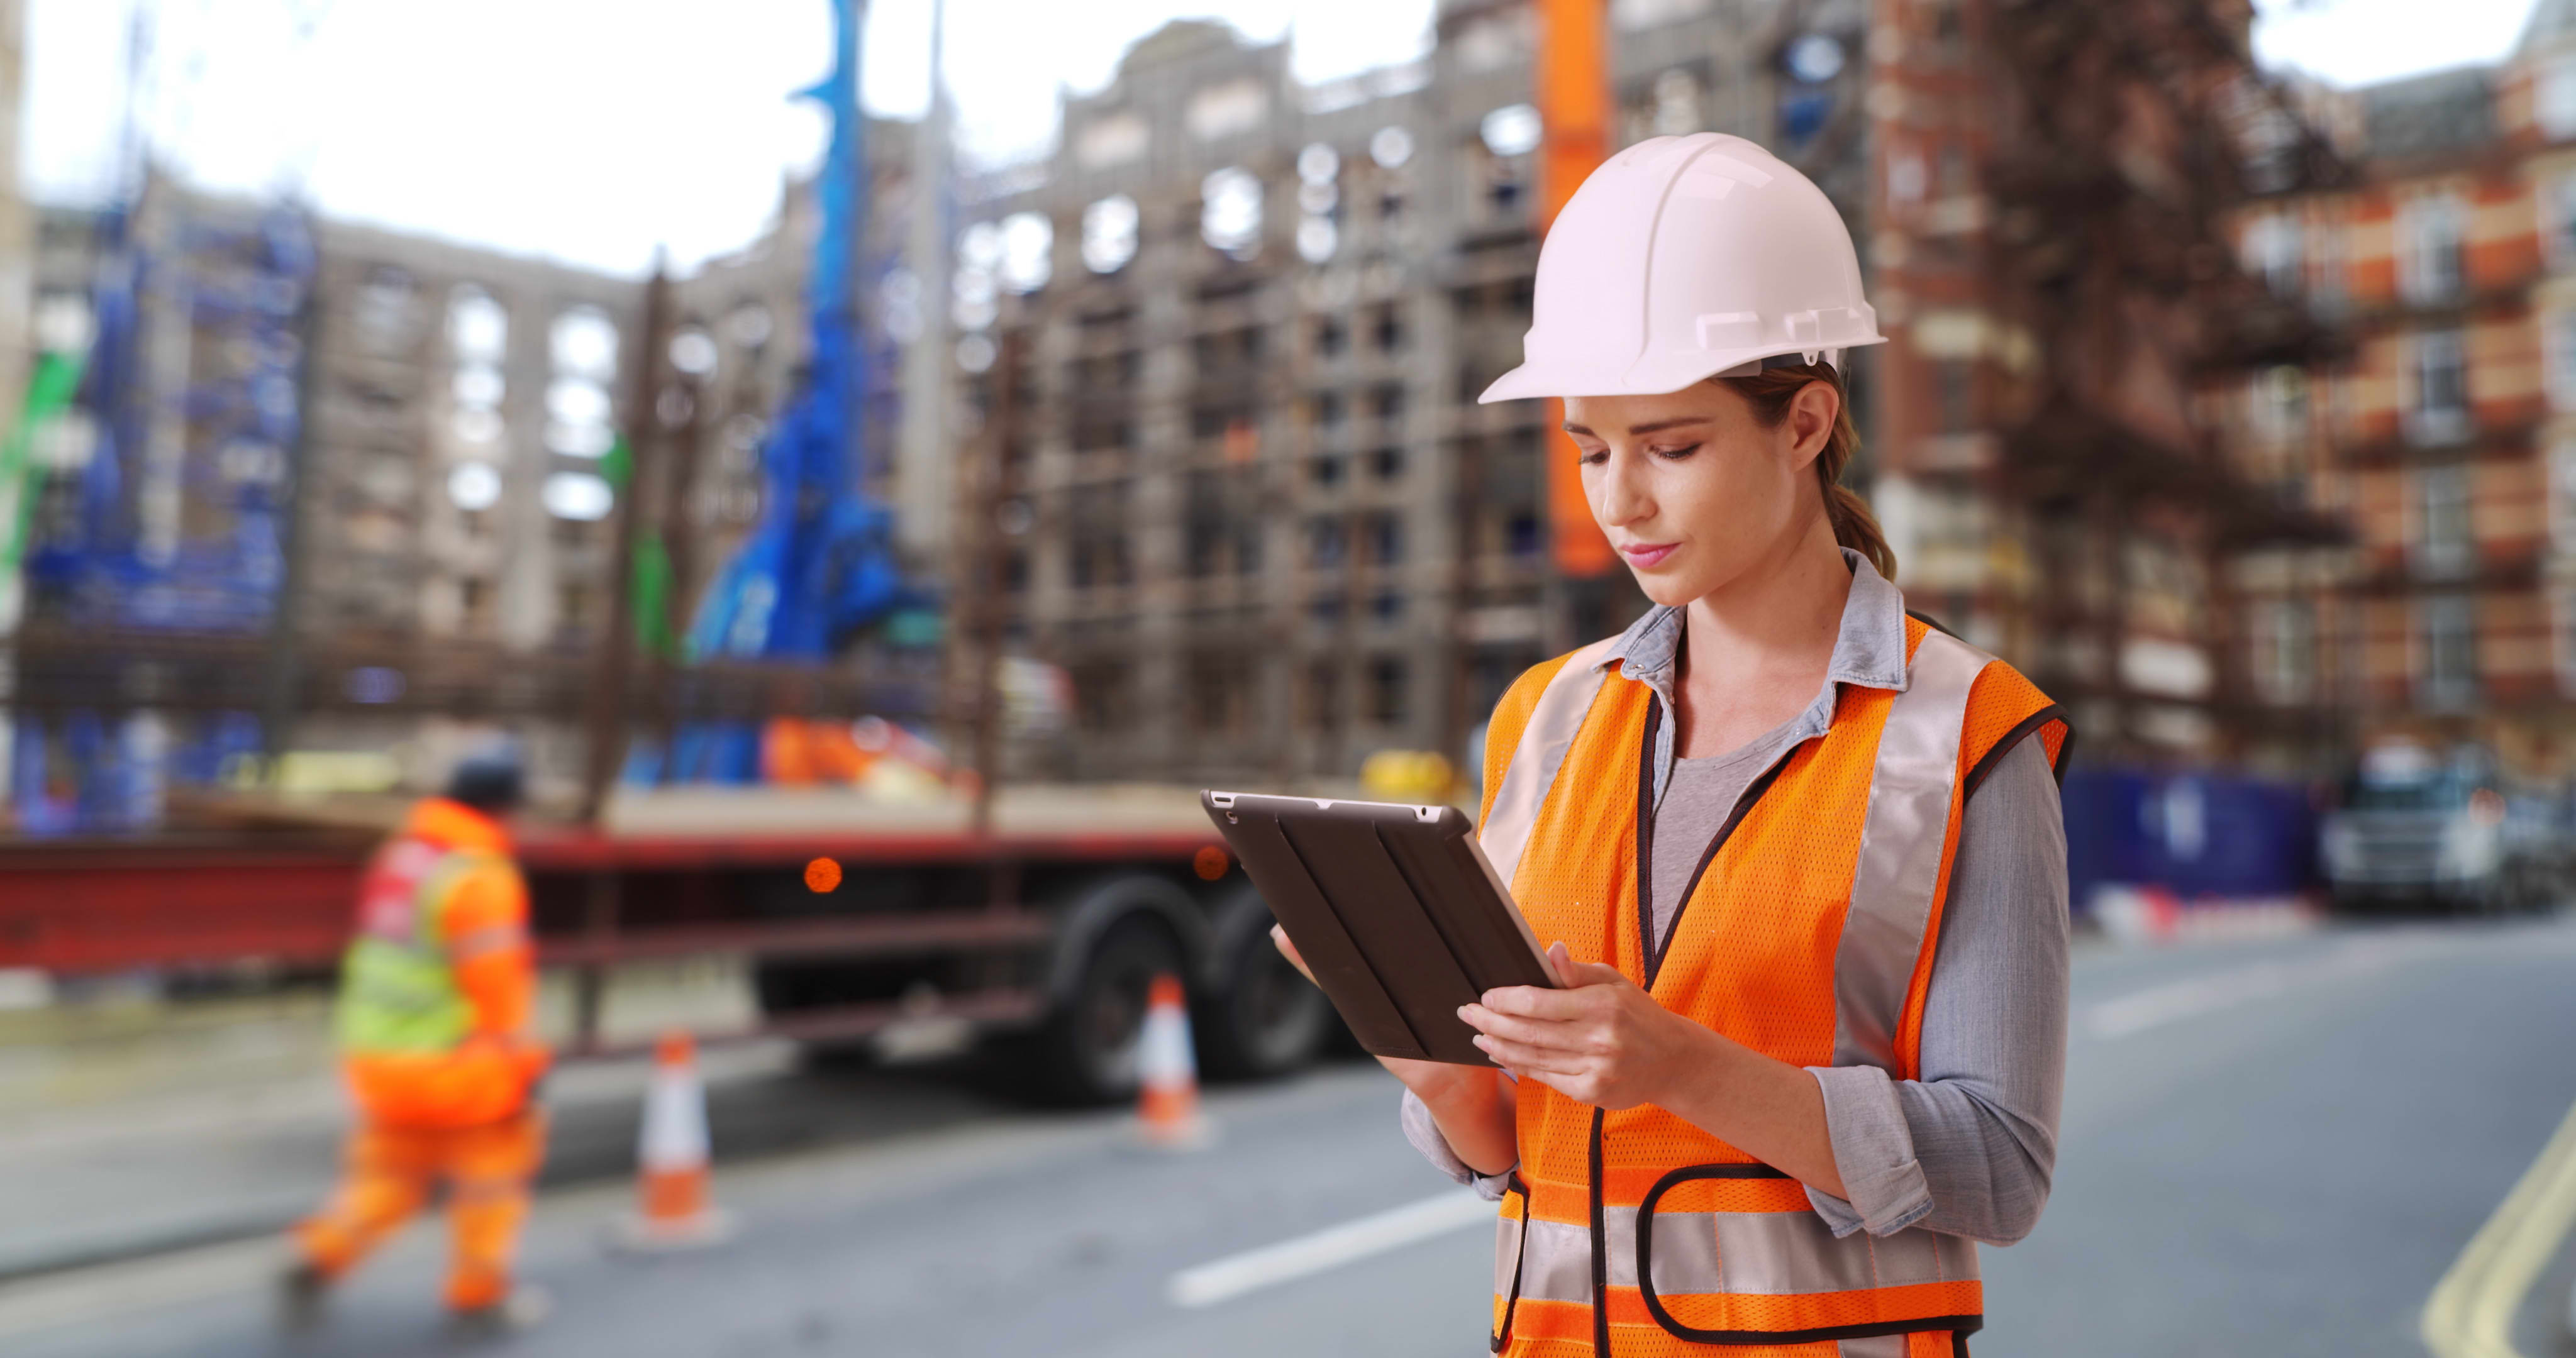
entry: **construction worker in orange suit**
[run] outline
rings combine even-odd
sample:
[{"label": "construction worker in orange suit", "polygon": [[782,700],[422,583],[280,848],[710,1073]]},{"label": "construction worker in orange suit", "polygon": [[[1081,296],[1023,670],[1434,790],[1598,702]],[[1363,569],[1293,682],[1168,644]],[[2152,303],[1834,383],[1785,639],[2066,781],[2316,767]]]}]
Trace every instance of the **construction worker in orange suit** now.
[{"label": "construction worker in orange suit", "polygon": [[443,1186],[453,1240],[444,1298],[458,1329],[500,1332],[531,1325],[545,1309],[542,1294],[512,1282],[513,1255],[545,1144],[545,1119],[533,1095],[549,1054],[531,1033],[535,978],[526,893],[503,821],[521,800],[524,774],[516,744],[494,743],[468,756],[454,771],[444,796],[425,799],[374,856],[361,885],[356,938],[345,955],[336,1020],[346,1080],[359,1113],[339,1187],[322,1209],[293,1230],[297,1258],[283,1279],[285,1319],[291,1327],[313,1323],[330,1288]]}]

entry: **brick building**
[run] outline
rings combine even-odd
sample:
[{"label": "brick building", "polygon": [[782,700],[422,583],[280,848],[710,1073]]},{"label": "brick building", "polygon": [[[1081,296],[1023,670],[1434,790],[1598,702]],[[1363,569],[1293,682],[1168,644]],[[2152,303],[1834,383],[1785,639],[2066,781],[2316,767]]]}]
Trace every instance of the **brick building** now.
[{"label": "brick building", "polygon": [[2279,366],[2253,374],[2223,402],[2239,456],[2264,479],[2301,488],[2350,523],[2350,551],[2302,560],[2259,556],[2241,564],[2243,645],[2260,700],[2280,710],[2323,705],[2351,713],[2360,738],[2391,732],[2488,741],[2516,768],[2554,774],[2570,768],[2576,692],[2576,3],[2543,0],[2513,52],[2497,66],[2458,69],[2314,99],[2319,120],[2335,133],[2356,173],[2345,187],[2255,204],[2237,218],[2238,242],[2246,269],[2341,332],[2350,356],[2331,364]]},{"label": "brick building", "polygon": [[2227,215],[2255,194],[2312,181],[2319,159],[2296,111],[2251,69],[2248,8],[2231,0],[2142,0],[2135,5],[2014,8],[1984,0],[1879,0],[1871,30],[1872,293],[1891,341],[1877,356],[1875,501],[1899,559],[1908,600],[2017,664],[2071,710],[2088,757],[2157,764],[2240,757],[2294,725],[2300,749],[2329,736],[2254,703],[2231,585],[2248,555],[2304,568],[2335,535],[2332,523],[2301,497],[2271,494],[2275,483],[2303,486],[2289,466],[2250,471],[2223,416],[2201,399],[2211,385],[2234,390],[2238,372],[2316,351],[2321,332],[2228,267]]}]

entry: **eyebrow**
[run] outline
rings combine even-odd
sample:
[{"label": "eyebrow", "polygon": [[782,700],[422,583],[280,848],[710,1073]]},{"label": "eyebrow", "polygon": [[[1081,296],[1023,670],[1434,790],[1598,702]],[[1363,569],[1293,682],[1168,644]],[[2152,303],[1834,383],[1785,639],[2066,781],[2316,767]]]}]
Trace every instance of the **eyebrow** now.
[{"label": "eyebrow", "polygon": [[[1684,426],[1710,423],[1709,417],[1682,417],[1630,426],[1627,431],[1630,436],[1638,436]],[[1577,435],[1596,436],[1590,428],[1567,421],[1561,426],[1564,432]]]}]

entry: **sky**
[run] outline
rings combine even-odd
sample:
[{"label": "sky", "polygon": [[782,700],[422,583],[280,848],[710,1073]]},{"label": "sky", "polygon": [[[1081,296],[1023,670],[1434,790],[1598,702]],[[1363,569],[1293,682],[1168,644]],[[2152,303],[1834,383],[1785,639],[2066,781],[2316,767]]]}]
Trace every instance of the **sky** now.
[{"label": "sky", "polygon": [[[831,28],[827,0],[388,0],[29,0],[21,176],[41,202],[98,202],[116,185],[130,10],[139,4],[154,16],[135,121],[156,154],[202,184],[251,194],[297,188],[331,214],[623,274],[641,274],[661,246],[683,267],[750,242],[773,216],[781,181],[818,160],[826,133],[820,111],[788,96],[825,73]],[[1106,85],[1124,48],[1174,16],[1215,16],[1260,41],[1293,35],[1295,73],[1312,82],[1409,59],[1425,50],[1434,0],[948,0],[946,71],[965,156],[992,165],[1043,154],[1053,142],[1057,91]],[[2258,0],[2257,56],[2347,86],[2499,57],[2507,50],[2535,0],[2444,0],[2435,25],[2429,0]],[[931,0],[875,0],[863,40],[864,97],[874,113],[915,118],[927,106]]]}]

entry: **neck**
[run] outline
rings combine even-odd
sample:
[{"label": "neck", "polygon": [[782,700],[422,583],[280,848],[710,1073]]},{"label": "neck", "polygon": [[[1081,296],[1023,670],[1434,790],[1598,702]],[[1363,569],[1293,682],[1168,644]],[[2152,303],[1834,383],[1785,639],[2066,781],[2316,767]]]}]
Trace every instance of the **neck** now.
[{"label": "neck", "polygon": [[1789,538],[1741,574],[1687,605],[1684,662],[1693,685],[1713,683],[1730,687],[1741,683],[1820,676],[1830,661],[1852,580],[1827,516],[1817,512],[1803,532]]}]

